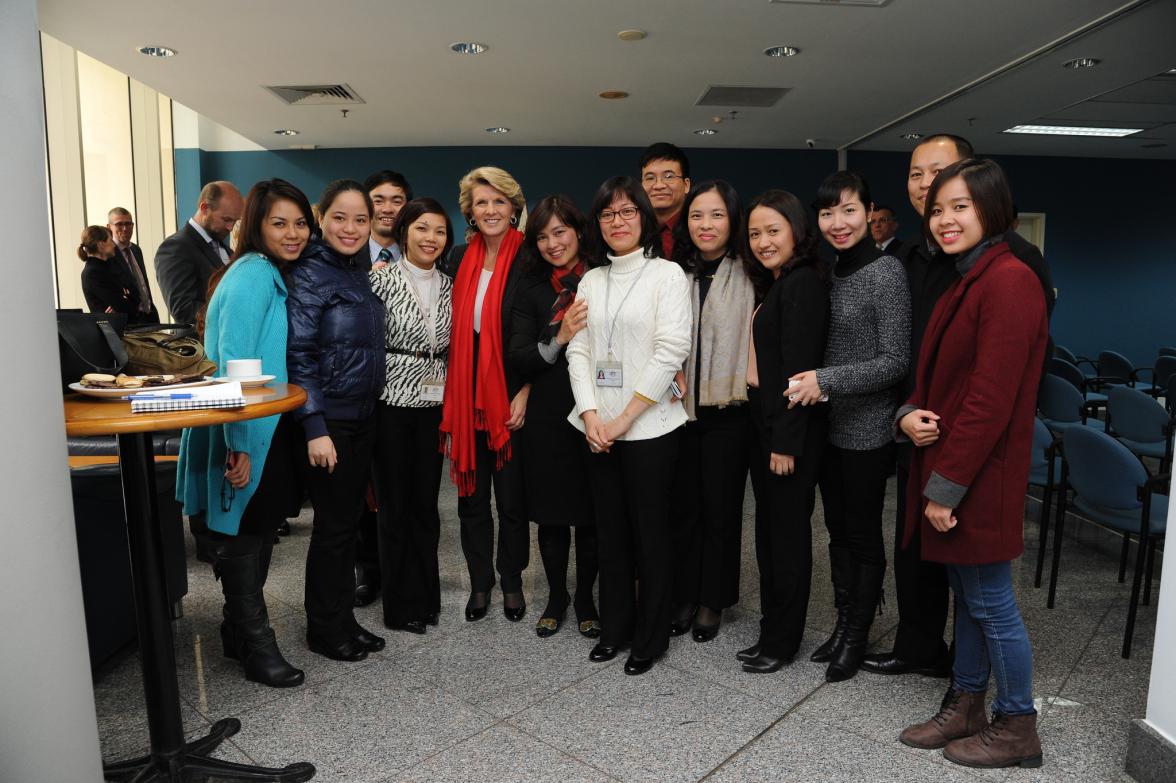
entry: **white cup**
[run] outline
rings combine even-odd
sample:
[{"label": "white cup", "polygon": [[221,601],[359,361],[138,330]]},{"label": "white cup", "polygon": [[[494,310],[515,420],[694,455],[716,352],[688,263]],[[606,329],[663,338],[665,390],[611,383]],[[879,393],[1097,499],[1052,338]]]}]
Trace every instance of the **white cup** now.
[{"label": "white cup", "polygon": [[227,361],[226,373],[228,378],[237,379],[242,379],[255,378],[262,375],[262,363],[260,359],[234,359]]}]

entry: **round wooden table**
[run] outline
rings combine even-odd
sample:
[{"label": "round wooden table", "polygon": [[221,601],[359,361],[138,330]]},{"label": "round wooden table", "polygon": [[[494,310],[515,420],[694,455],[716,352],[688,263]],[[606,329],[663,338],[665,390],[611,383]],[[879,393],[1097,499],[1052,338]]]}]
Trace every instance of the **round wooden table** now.
[{"label": "round wooden table", "polygon": [[151,751],[147,756],[103,766],[106,780],[159,781],[187,781],[194,776],[211,776],[226,780],[267,780],[294,783],[311,779],[315,773],[313,765],[302,761],[283,768],[266,768],[234,763],[207,756],[225,739],[240,730],[240,721],[229,717],[216,722],[207,735],[185,743],[163,561],[163,546],[158,524],[152,431],[199,427],[256,419],[297,409],[306,399],[306,391],[291,383],[244,389],[245,407],[131,414],[129,402],[94,398],[72,393],[64,395],[64,417],[68,436],[116,435],[118,440],[118,456],[124,497],[136,615]]}]

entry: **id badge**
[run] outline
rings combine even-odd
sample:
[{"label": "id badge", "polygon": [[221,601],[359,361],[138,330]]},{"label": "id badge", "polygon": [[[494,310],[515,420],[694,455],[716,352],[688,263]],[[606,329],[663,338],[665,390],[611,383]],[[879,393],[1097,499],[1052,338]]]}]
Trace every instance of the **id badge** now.
[{"label": "id badge", "polygon": [[620,362],[612,361],[598,361],[595,366],[596,385],[599,387],[620,387],[623,385],[622,366]]},{"label": "id badge", "polygon": [[444,398],[444,380],[436,378],[423,378],[420,384],[420,400],[424,402],[443,402]]}]

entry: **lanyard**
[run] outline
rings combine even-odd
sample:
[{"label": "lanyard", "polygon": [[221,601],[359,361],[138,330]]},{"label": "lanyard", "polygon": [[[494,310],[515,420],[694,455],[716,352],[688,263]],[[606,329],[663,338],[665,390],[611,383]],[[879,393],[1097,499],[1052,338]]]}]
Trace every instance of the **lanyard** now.
[{"label": "lanyard", "polygon": [[436,326],[436,318],[439,305],[439,296],[440,282],[435,271],[429,282],[429,306],[427,310],[417,286],[417,282],[413,273],[407,266],[407,262],[403,256],[397,263],[401,266],[401,273],[406,281],[424,321],[425,328],[430,344],[430,361],[434,358],[437,351],[438,341]]},{"label": "lanyard", "polygon": [[[608,332],[607,343],[607,356],[612,357],[612,342],[617,320],[629,296],[637,286],[643,274],[652,263],[650,259],[645,259],[644,263],[634,281],[626,292],[611,320]],[[609,303],[611,295],[611,264],[606,273],[606,290],[605,309],[606,317],[609,310]]]}]

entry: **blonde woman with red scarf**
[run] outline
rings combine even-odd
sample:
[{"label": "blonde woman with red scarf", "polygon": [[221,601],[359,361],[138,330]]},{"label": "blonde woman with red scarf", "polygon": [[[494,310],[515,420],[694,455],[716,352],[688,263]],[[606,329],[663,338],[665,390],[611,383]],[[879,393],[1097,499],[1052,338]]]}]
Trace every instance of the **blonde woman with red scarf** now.
[{"label": "blonde woman with red scarf", "polygon": [[458,489],[458,513],[461,525],[461,542],[471,580],[471,593],[464,613],[468,622],[484,618],[495,581],[493,556],[494,526],[491,508],[491,484],[498,512],[499,528],[496,562],[504,598],[504,614],[510,621],[521,621],[526,610],[521,574],[528,564],[530,545],[520,453],[512,434],[523,426],[530,386],[519,381],[504,363],[506,323],[509,319],[511,293],[518,276],[511,272],[524,236],[517,227],[525,221],[526,207],[521,187],[507,171],[490,166],[473,169],[460,181],[459,206],[468,226],[468,245],[453,249],[447,269],[453,276],[453,324],[440,432],[444,448],[451,461],[451,476]]}]

